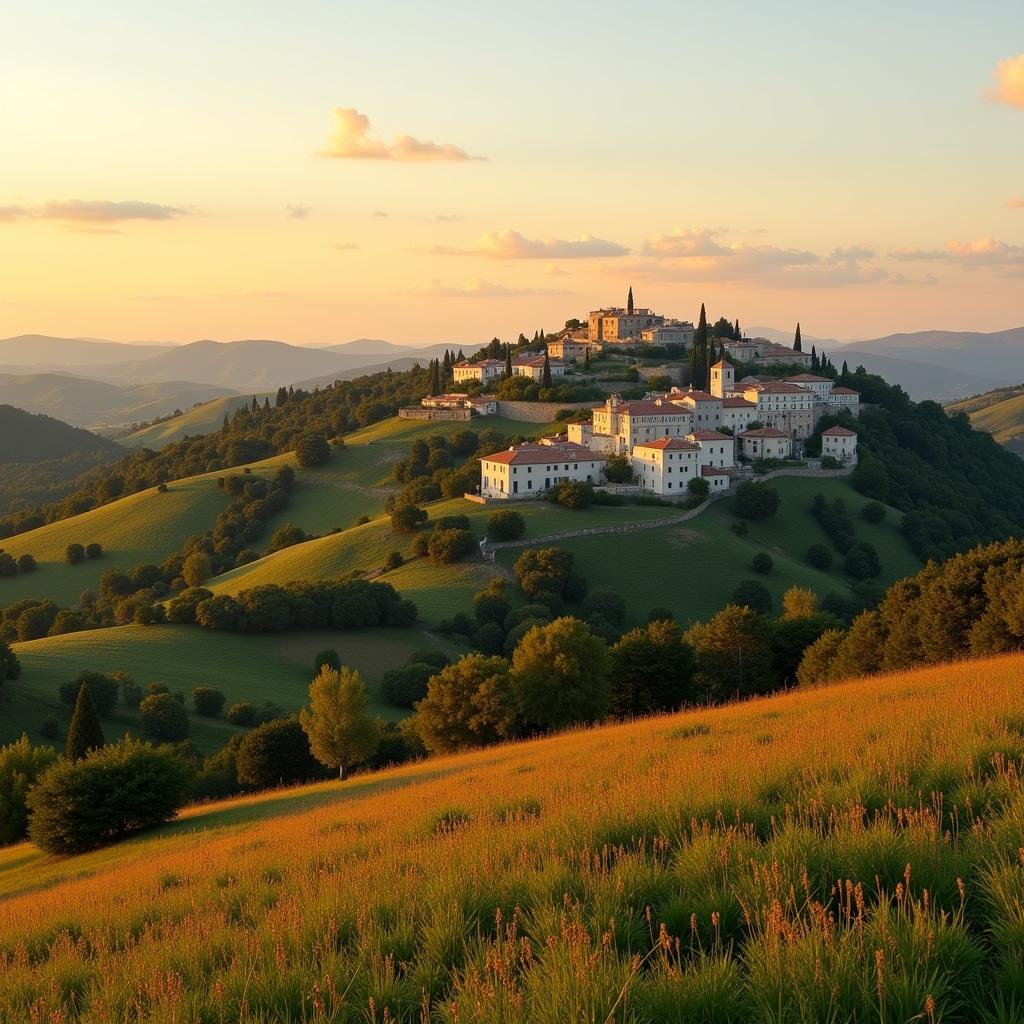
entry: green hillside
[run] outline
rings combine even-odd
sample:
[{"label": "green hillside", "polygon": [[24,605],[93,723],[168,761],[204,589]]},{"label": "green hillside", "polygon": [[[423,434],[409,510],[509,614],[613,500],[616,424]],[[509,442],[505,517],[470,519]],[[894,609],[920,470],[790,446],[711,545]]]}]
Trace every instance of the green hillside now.
[{"label": "green hillside", "polygon": [[[708,618],[728,602],[734,588],[743,580],[756,579],[768,588],[779,611],[783,592],[793,585],[808,587],[820,595],[849,592],[849,579],[841,569],[841,556],[833,550],[835,565],[826,572],[809,565],[805,553],[812,543],[829,543],[826,535],[808,510],[814,495],[820,492],[829,499],[844,498],[859,540],[870,541],[878,550],[884,571],[878,582],[887,584],[922,568],[899,532],[900,512],[890,508],[884,522],[875,526],[858,515],[865,500],[845,479],[774,478],[770,485],[778,491],[783,501],[775,518],[761,522],[749,522],[747,536],[739,537],[733,531],[732,497],[712,505],[698,517],[680,525],[608,537],[601,536],[559,541],[558,546],[574,554],[578,571],[593,585],[609,586],[625,599],[630,622],[640,622],[655,605],[669,607],[682,624]],[[750,568],[754,555],[765,550],[774,560],[773,572],[760,576]],[[510,569],[521,549],[500,550],[498,562]]]},{"label": "green hillside", "polygon": [[110,453],[118,450],[113,443],[87,430],[76,427],[47,415],[31,413],[10,405],[0,405],[0,464],[45,462],[79,454]]},{"label": "green hillside", "polygon": [[[237,409],[248,406],[252,400],[252,394],[224,396],[212,399],[171,418],[141,429],[118,439],[121,445],[131,448],[148,448],[159,451],[169,444],[185,437],[208,433],[220,428],[226,415],[230,416]],[[262,405],[265,395],[261,393],[256,396]]]},{"label": "green hillside", "polygon": [[[75,604],[83,590],[97,588],[101,574],[111,568],[126,571],[141,563],[158,563],[179,549],[190,535],[211,528],[217,515],[227,502],[227,496],[216,487],[215,477],[194,477],[169,484],[165,494],[154,488],[123,498],[85,513],[3,540],[0,545],[15,557],[27,553],[33,555],[39,564],[38,571],[0,579],[0,607],[25,598],[51,598],[65,606]],[[64,551],[70,543],[88,544],[95,542],[103,546],[103,557],[76,565],[64,564]]]},{"label": "green hillside", "polygon": [[991,392],[947,406],[949,412],[966,412],[974,427],[992,434],[996,441],[1024,456],[1024,388],[1008,388]]},{"label": "green hillside", "polygon": [[[243,472],[244,466],[170,482],[167,494],[150,489],[76,516],[2,541],[0,546],[16,557],[29,552],[41,565],[38,572],[0,579],[0,607],[25,598],[52,598],[62,605],[74,604],[83,590],[97,587],[101,574],[109,568],[128,570],[142,562],[158,563],[177,550],[189,536],[211,529],[227,498],[216,486],[217,477]],[[391,472],[394,463],[406,455],[414,438],[437,433],[452,434],[466,427],[465,423],[401,420],[394,417],[346,436],[346,448],[334,450],[326,465],[303,469],[296,465],[293,453],[280,454],[247,467],[255,474],[271,475],[283,464],[296,469],[296,483],[288,507],[270,520],[264,548],[273,530],[292,522],[308,533],[319,534],[350,527],[359,516],[379,514],[392,487]],[[474,429],[494,429],[510,436],[518,434],[534,436],[550,431],[552,424],[537,424],[490,417],[472,424]],[[104,557],[75,566],[64,565],[64,550],[69,543],[101,543]]]},{"label": "green hillside", "polygon": [[[152,681],[163,682],[173,692],[184,692],[188,701],[194,686],[208,686],[225,692],[228,707],[234,702],[275,703],[289,711],[297,710],[306,700],[315,654],[325,648],[337,649],[344,663],[360,670],[371,693],[374,714],[395,719],[402,713],[379,699],[379,686],[383,673],[404,663],[414,650],[440,645],[450,654],[456,650],[419,629],[383,629],[347,632],[321,631],[255,635],[212,632],[195,627],[166,625],[154,627],[127,626],[81,632],[13,645],[23,667],[20,679],[3,683],[5,696],[0,704],[0,745],[16,739],[25,731],[38,743],[40,723],[53,716],[65,729],[71,710],[59,702],[58,687],[84,670],[105,672],[124,671],[143,687]],[[191,737],[205,753],[220,749],[235,728],[223,719],[204,718],[192,714]],[[137,725],[134,716],[126,714],[104,728],[111,737]]]}]

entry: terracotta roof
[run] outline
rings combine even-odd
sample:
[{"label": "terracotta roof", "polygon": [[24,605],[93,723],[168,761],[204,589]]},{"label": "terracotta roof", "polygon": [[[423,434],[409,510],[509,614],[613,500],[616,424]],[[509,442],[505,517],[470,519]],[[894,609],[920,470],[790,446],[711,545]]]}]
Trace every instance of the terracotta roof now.
[{"label": "terracotta roof", "polygon": [[670,438],[666,437],[653,441],[634,444],[634,448],[646,448],[660,450],[700,450],[700,445],[680,438]]},{"label": "terracotta roof", "polygon": [[712,401],[717,402],[722,400],[702,390],[696,389],[691,390],[670,392],[664,396],[671,402],[677,403],[685,399],[690,399],[696,402],[701,402]]},{"label": "terracotta roof", "polygon": [[772,393],[801,394],[810,395],[811,393],[806,389],[786,381],[765,381],[752,386],[747,390],[756,390],[762,393],[774,394]]},{"label": "terracotta roof", "polygon": [[756,404],[740,397],[729,397],[723,399],[723,408],[740,408],[744,407],[751,408],[756,408]]},{"label": "terracotta roof", "polygon": [[[544,364],[544,355],[531,358],[520,358],[512,360],[512,366],[519,366],[542,367]],[[549,359],[549,365],[552,367],[564,365],[559,360],[553,359]]]},{"label": "terracotta roof", "polygon": [[859,396],[859,392],[845,387],[839,386],[841,387],[835,387],[831,390],[833,395],[837,394],[854,395]]},{"label": "terracotta roof", "polygon": [[463,368],[478,366],[503,366],[504,364],[503,360],[491,359],[483,359],[478,362],[466,361],[460,362],[455,364],[456,367]]},{"label": "terracotta roof", "polygon": [[692,412],[681,408],[677,405],[671,402],[637,400],[619,404],[614,411],[630,416],[647,415],[692,416]]},{"label": "terracotta roof", "polygon": [[857,433],[854,431],[838,425],[836,425],[821,432],[823,435],[836,436],[849,436],[856,437]]},{"label": "terracotta roof", "polygon": [[733,364],[730,362],[723,356],[716,364],[713,364],[713,368],[734,368]]},{"label": "terracotta roof", "polygon": [[717,476],[724,475],[726,476],[730,475],[730,470],[723,468],[718,468],[706,465],[701,467],[701,476]]},{"label": "terracotta roof", "polygon": [[699,441],[708,440],[733,440],[732,436],[712,429],[704,429],[693,432],[689,436]]},{"label": "terracotta roof", "polygon": [[468,401],[472,404],[481,404],[492,403],[497,400],[495,395],[479,395],[469,398]]},{"label": "terracotta roof", "polygon": [[783,438],[788,439],[789,435],[782,431],[772,427],[765,427],[752,430],[744,431],[740,434],[741,437],[764,438],[762,439],[773,438]]},{"label": "terracotta roof", "polygon": [[802,373],[785,378],[786,381],[793,382],[811,382],[828,383],[832,379],[808,373]]},{"label": "terracotta roof", "polygon": [[480,461],[507,465],[516,464],[551,464],[570,461],[576,462],[585,461],[606,461],[608,456],[572,442],[561,442],[554,444],[524,444],[485,457]]}]

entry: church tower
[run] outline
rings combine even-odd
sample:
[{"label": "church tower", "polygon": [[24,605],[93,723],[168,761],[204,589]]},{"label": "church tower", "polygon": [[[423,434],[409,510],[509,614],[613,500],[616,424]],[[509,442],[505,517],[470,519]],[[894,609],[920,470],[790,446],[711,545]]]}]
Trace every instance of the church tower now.
[{"label": "church tower", "polygon": [[627,315],[633,316],[634,311],[634,301],[633,294],[631,286],[629,288],[627,302]]},{"label": "church tower", "polygon": [[732,364],[723,356],[718,362],[711,367],[711,393],[714,397],[723,398],[733,391],[735,386],[735,370]]}]

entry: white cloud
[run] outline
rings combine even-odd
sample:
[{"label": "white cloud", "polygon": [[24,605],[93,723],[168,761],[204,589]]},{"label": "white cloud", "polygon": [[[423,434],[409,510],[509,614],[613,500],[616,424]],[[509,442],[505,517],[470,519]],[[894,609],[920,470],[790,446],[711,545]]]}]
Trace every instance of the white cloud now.
[{"label": "white cloud", "polygon": [[621,244],[586,234],[575,239],[561,239],[533,240],[512,229],[504,229],[500,231],[485,233],[480,240],[478,253],[489,258],[500,259],[565,259],[618,257],[626,255],[630,250]]},{"label": "white cloud", "polygon": [[302,220],[307,218],[311,212],[311,207],[303,204],[286,204],[286,213],[289,218]]},{"label": "white cloud", "polygon": [[899,248],[890,252],[890,258],[904,262],[940,261],[960,266],[969,269],[992,268],[1003,276],[1017,276],[1024,271],[1024,247],[999,240],[987,236],[971,241],[949,240],[943,250],[928,250],[913,248]]},{"label": "white cloud", "polygon": [[38,206],[0,206],[0,221],[10,222],[21,219],[35,219],[54,220],[70,224],[103,224],[134,220],[165,221],[188,215],[189,211],[183,208],[141,201],[119,201],[67,199],[63,200],[50,200]]},{"label": "white cloud", "polygon": [[1014,57],[999,60],[994,71],[995,85],[986,91],[988,98],[1018,109],[1024,109],[1024,52]]},{"label": "white cloud", "polygon": [[411,162],[431,162],[442,161],[453,162],[482,161],[484,157],[471,155],[461,148],[451,144],[420,140],[405,134],[398,134],[391,144],[369,138],[370,122],[368,116],[353,108],[334,107],[331,112],[334,128],[325,147],[317,151],[318,156],[334,159],[354,159],[389,160]]},{"label": "white cloud", "polygon": [[478,278],[473,278],[461,284],[455,285],[446,284],[434,277],[425,288],[414,289],[414,294],[466,298],[503,298],[546,295],[564,295],[572,293],[561,289],[545,289],[529,287],[513,288]]}]

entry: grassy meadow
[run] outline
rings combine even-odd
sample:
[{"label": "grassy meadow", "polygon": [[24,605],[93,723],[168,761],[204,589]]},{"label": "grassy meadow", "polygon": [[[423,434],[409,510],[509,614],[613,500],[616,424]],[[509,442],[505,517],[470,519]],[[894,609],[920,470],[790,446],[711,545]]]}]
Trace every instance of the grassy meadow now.
[{"label": "grassy meadow", "polygon": [[1024,659],[1018,655],[888,676],[494,748],[331,783],[192,808],[161,830],[94,853],[58,860],[23,844],[0,853],[0,1019],[15,1021],[381,1022],[662,1024],[666,1022],[1012,1022],[1024,1013],[1024,722],[1020,701]]},{"label": "grassy meadow", "polygon": [[[196,436],[219,430],[225,416],[230,417],[237,409],[250,406],[253,394],[240,394],[219,397],[196,406],[177,416],[141,429],[118,439],[119,443],[128,448],[147,448],[158,451],[170,444],[190,436]],[[265,394],[261,392],[256,396],[262,405]],[[272,403],[275,396],[270,394]]]},{"label": "grassy meadow", "polygon": [[[392,720],[406,713],[380,700],[380,681],[385,671],[404,664],[411,652],[436,645],[450,654],[458,653],[453,646],[418,629],[382,629],[339,632],[323,630],[258,635],[212,632],[193,626],[128,626],[60,635],[13,646],[23,666],[19,680],[4,682],[0,703],[0,744],[12,742],[24,732],[40,743],[39,727],[44,720],[55,717],[65,730],[72,710],[59,702],[58,686],[76,677],[84,669],[106,673],[124,671],[143,687],[154,681],[166,684],[172,692],[184,691],[190,712],[192,688],[206,685],[224,692],[228,702],[274,703],[289,711],[297,711],[307,700],[314,656],[325,647],[337,650],[344,663],[360,670],[370,693],[373,714]],[[191,714],[190,736],[203,753],[212,753],[224,745],[235,728],[222,718],[213,719]],[[138,721],[135,713],[119,707],[118,718],[103,722],[106,735],[111,739],[128,729],[137,730]]]},{"label": "grassy meadow", "polygon": [[[858,539],[869,541],[877,548],[883,570],[878,582],[887,585],[922,568],[898,529],[902,514],[891,507],[882,524],[873,524],[861,519],[860,510],[867,500],[844,479],[781,478],[769,482],[782,498],[778,513],[767,521],[748,521],[748,535],[739,537],[730,529],[735,520],[732,497],[713,504],[697,517],[682,524],[613,537],[577,538],[558,542],[558,546],[574,554],[577,568],[591,584],[611,587],[625,599],[630,622],[643,622],[651,608],[661,605],[672,609],[681,625],[707,619],[729,602],[731,593],[741,581],[753,579],[763,584],[772,595],[776,612],[781,611],[781,595],[793,585],[809,588],[822,597],[830,592],[848,595],[850,579],[843,570],[841,557],[809,510],[814,495],[821,492],[830,500],[842,497],[852,518]],[[831,547],[835,561],[828,571],[817,570],[805,558],[809,545],[821,542]],[[750,566],[754,555],[766,551],[775,562],[771,574],[757,575]],[[510,568],[520,553],[518,548],[498,552],[498,562]]]}]

